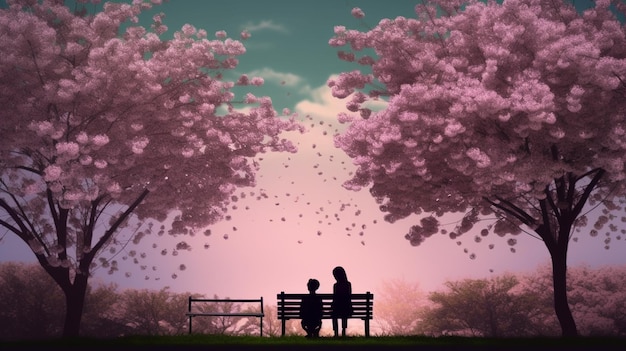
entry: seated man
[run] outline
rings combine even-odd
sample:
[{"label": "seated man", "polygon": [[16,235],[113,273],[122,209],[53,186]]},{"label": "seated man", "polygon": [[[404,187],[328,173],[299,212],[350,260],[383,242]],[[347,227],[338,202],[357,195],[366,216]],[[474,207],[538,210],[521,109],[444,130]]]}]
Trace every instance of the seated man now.
[{"label": "seated man", "polygon": [[307,333],[306,337],[308,338],[319,337],[319,333],[322,325],[322,299],[316,293],[316,291],[320,285],[319,281],[315,279],[309,279],[307,286],[309,293],[306,297],[302,299],[300,313],[302,327]]}]

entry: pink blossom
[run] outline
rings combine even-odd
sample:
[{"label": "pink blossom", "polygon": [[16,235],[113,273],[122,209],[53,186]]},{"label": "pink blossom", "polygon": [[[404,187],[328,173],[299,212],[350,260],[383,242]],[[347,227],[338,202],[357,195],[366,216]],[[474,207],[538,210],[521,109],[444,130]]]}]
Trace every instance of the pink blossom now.
[{"label": "pink blossom", "polygon": [[107,167],[108,165],[108,164],[105,160],[99,159],[94,162],[94,166],[99,169],[103,169]]},{"label": "pink blossom", "polygon": [[215,32],[215,37],[219,39],[225,39],[227,37],[227,33],[223,30],[222,30]]},{"label": "pink blossom", "polygon": [[196,28],[193,26],[189,24],[185,24],[184,26],[183,24],[182,30],[185,35],[190,36],[194,35],[196,32]]},{"label": "pink blossom", "polygon": [[50,182],[58,180],[62,173],[62,168],[56,165],[51,165],[45,168],[45,173],[44,180],[48,182]]},{"label": "pink blossom", "polygon": [[85,144],[89,142],[89,138],[86,132],[82,131],[76,136],[76,141],[80,144]]},{"label": "pink blossom", "polygon": [[86,166],[92,164],[93,160],[93,159],[91,156],[87,155],[81,155],[79,159],[79,163],[80,161],[81,165]]},{"label": "pink blossom", "polygon": [[79,145],[75,143],[71,142],[62,142],[56,144],[56,150],[58,154],[62,154],[63,156],[72,158],[77,156],[79,152]]},{"label": "pink blossom", "polygon": [[29,129],[34,130],[37,134],[38,136],[42,136],[51,134],[54,130],[54,128],[53,124],[49,121],[42,121],[40,122],[34,122],[29,125]]},{"label": "pink blossom", "polygon": [[244,102],[247,104],[256,103],[258,100],[253,94],[249,93],[248,92],[244,98]]},{"label": "pink blossom", "polygon": [[360,8],[356,7],[351,10],[351,12],[352,16],[358,19],[363,18],[365,15],[363,11]]},{"label": "pink blossom", "polygon": [[236,85],[243,85],[241,86],[249,85],[250,83],[250,81],[247,75],[246,74],[242,74],[239,78],[236,83]]},{"label": "pink blossom", "polygon": [[250,80],[250,84],[254,86],[262,86],[264,83],[264,79],[261,77],[254,77]]},{"label": "pink blossom", "polygon": [[117,194],[121,193],[122,189],[118,182],[111,182],[107,187],[107,191]]},{"label": "pink blossom", "polygon": [[367,108],[361,108],[363,109],[359,109],[359,111],[361,118],[366,119],[367,119],[371,116],[372,112],[372,110]]},{"label": "pink blossom", "polygon": [[192,97],[188,94],[185,94],[179,97],[179,101],[182,103],[188,103],[192,101]]},{"label": "pink blossom", "polygon": [[145,137],[138,137],[132,140],[131,145],[132,143],[131,150],[134,154],[142,154],[144,150],[147,146],[149,144],[149,140],[148,138],[144,136]]},{"label": "pink blossom", "polygon": [[346,61],[351,62],[355,61],[355,54],[353,53],[343,51],[339,51],[338,54],[339,59]]},{"label": "pink blossom", "polygon": [[194,150],[191,148],[183,148],[182,152],[181,153],[184,158],[191,158],[194,154]]}]

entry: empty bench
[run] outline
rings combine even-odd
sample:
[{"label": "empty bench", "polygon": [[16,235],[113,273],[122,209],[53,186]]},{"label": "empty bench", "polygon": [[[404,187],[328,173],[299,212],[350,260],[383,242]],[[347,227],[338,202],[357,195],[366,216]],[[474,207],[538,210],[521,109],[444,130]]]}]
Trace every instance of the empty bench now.
[{"label": "empty bench", "polygon": [[[263,319],[264,315],[263,308],[263,298],[257,299],[213,299],[195,298],[190,295],[188,303],[188,310],[186,315],[189,319],[189,334],[192,334],[192,321],[193,317],[203,316],[214,317],[258,317],[260,321],[260,336],[263,336]],[[260,307],[260,312],[206,312],[193,307],[198,307],[198,304],[205,304],[208,303],[259,303]]]},{"label": "empty bench", "polygon": [[[281,335],[285,336],[286,321],[292,319],[301,319],[300,314],[300,309],[302,300],[309,293],[289,294],[282,292],[277,295],[277,318],[282,321]],[[373,294],[368,293],[354,294],[350,295],[353,308],[353,314],[348,318],[364,320],[365,324],[364,328],[366,337],[370,337],[370,322],[373,316]],[[317,294],[322,300],[323,311],[322,315],[322,319],[332,319],[331,312],[331,305],[333,298],[333,294],[328,293],[326,294]]]}]

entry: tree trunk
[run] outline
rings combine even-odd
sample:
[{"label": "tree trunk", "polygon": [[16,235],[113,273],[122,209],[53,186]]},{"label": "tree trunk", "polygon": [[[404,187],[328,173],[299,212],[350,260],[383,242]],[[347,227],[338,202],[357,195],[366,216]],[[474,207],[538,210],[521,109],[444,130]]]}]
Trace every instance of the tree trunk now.
[{"label": "tree trunk", "polygon": [[[520,207],[505,199],[496,196],[496,202],[484,197],[492,206],[501,210],[509,216],[532,228],[536,228],[535,231],[543,241],[549,251],[552,263],[554,298],[554,308],[562,330],[562,337],[574,337],[578,336],[577,328],[568,303],[567,292],[567,256],[570,234],[576,220],[580,215],[592,192],[596,188],[606,171],[601,168],[595,168],[582,175],[577,176],[572,173],[568,173],[554,180],[554,190],[548,184],[545,188],[545,198],[539,200],[540,218],[534,217],[526,211],[524,207]],[[588,178],[592,178],[581,193],[576,186],[577,182]],[[557,147],[553,145],[551,149],[555,162],[560,160]]]},{"label": "tree trunk", "polygon": [[567,247],[564,248],[560,246],[557,250],[551,253],[552,266],[553,272],[554,302],[554,308],[562,330],[562,336],[567,337],[574,337],[578,336],[577,328],[568,303],[567,290],[566,288],[567,284]]},{"label": "tree trunk", "polygon": [[81,274],[77,274],[73,284],[63,288],[66,304],[66,312],[62,337],[78,337],[80,334],[80,328],[88,282],[88,275]]},{"label": "tree trunk", "polygon": [[[150,192],[145,188],[135,201],[113,222],[109,228],[88,253],[84,254],[80,260],[76,274],[72,283],[67,271],[63,278],[55,279],[64,291],[66,302],[66,314],[63,335],[65,337],[78,337],[80,334],[80,328],[82,316],[88,284],[89,274],[91,264],[96,256],[104,246],[113,236],[122,224]],[[91,247],[91,241],[93,237],[93,226],[84,233],[84,243],[88,249]],[[92,203],[92,214],[98,205],[98,201]],[[90,220],[90,224],[95,225],[96,221],[95,217]],[[54,273],[50,274],[54,277]]]}]

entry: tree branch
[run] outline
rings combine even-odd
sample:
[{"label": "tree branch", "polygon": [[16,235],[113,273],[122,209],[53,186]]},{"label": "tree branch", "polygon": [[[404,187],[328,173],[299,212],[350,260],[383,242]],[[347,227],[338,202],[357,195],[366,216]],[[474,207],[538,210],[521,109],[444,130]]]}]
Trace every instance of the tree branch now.
[{"label": "tree branch", "polygon": [[[594,171],[596,173],[590,182],[585,189],[583,193],[578,201],[572,210],[572,214],[574,218],[578,216],[582,210],[588,199],[592,191],[593,191],[600,180],[606,172],[603,168],[598,168],[584,174],[586,175],[591,175]],[[582,176],[577,178],[578,181]]]},{"label": "tree branch", "polygon": [[[555,203],[548,186],[546,186],[544,190],[545,196],[546,194],[546,199],[549,205],[557,219],[558,220],[560,220],[561,216],[561,214],[557,204]],[[541,210],[542,214],[544,218],[544,223],[546,220],[545,215],[543,215],[544,211],[547,211],[547,208],[544,209],[545,205],[541,205]],[[555,182],[556,184],[556,179]],[[541,200],[540,203],[541,204]]]},{"label": "tree branch", "polygon": [[552,228],[548,211],[547,202],[546,200],[540,200],[541,211],[542,215],[542,223],[535,231],[543,240],[545,244],[551,255],[552,255],[556,247],[557,242],[555,236],[551,235],[554,229]]},{"label": "tree branch", "polygon": [[130,215],[149,193],[149,190],[145,189],[138,197],[117,219],[98,241],[90,252],[81,259],[81,268],[88,268],[96,254],[111,238],[116,231],[119,227]]},{"label": "tree branch", "polygon": [[[17,235],[20,239],[30,246],[29,242],[34,236],[42,246],[48,254],[48,249],[39,236],[34,235],[34,233],[29,230],[24,218],[13,208],[3,199],[0,198],[0,205],[9,215],[18,226],[18,228],[3,220],[0,220],[0,224]],[[28,224],[32,229],[32,225],[29,222]]]},{"label": "tree branch", "polygon": [[518,219],[524,224],[532,228],[536,226],[536,220],[531,216],[523,210],[509,201],[502,198],[496,195],[496,199],[500,202],[498,203],[493,201],[486,197],[482,197],[493,206],[500,209],[506,213],[511,215]]}]

